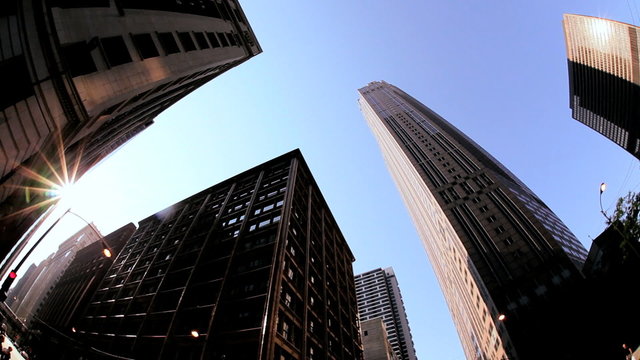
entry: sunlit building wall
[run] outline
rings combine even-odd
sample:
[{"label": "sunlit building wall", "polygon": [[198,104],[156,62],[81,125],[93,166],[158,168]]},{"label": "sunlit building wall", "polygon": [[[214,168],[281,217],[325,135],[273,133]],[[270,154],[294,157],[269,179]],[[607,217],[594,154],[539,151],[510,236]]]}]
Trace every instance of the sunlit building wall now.
[{"label": "sunlit building wall", "polygon": [[354,258],[300,152],[296,150],[265,163],[200,192],[141,221],[137,230],[116,259],[99,287],[77,329],[82,342],[114,354],[137,359],[362,359],[357,316],[357,308],[352,266]]},{"label": "sunlit building wall", "polygon": [[[373,82],[360,90],[359,105],[381,148],[384,159],[414,222],[444,294],[465,353],[468,359],[536,358],[555,340],[551,335],[556,328],[549,327],[549,315],[536,313],[537,304],[545,304],[570,281],[580,277],[579,270],[587,252],[575,237],[547,206],[507,169],[477,144],[437,114],[398,88],[385,82]],[[500,314],[508,316],[502,322]]]},{"label": "sunlit building wall", "polygon": [[0,245],[0,259],[5,256],[19,237],[34,221],[47,206],[24,211],[45,198],[40,191],[25,190],[24,185],[45,188],[76,179],[110,153],[153,123],[153,119],[162,111],[203,84],[261,52],[260,47],[237,0],[158,1],[122,0],[73,1],[69,0],[37,1],[8,0],[0,2],[0,77],[5,85],[0,88],[0,231],[3,235]]},{"label": "sunlit building wall", "polygon": [[605,136],[635,156],[640,158],[640,50],[638,46],[640,39],[640,27],[606,19],[581,15],[565,14],[563,22],[566,42],[569,72],[570,98],[570,106],[572,110],[572,117]]}]

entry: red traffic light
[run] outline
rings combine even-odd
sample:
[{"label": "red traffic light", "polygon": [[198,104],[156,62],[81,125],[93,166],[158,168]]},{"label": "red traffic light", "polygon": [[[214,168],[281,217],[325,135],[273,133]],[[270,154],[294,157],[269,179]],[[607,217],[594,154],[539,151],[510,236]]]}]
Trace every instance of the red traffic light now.
[{"label": "red traffic light", "polygon": [[11,271],[9,274],[9,278],[14,279],[17,277],[17,273],[15,271]]}]

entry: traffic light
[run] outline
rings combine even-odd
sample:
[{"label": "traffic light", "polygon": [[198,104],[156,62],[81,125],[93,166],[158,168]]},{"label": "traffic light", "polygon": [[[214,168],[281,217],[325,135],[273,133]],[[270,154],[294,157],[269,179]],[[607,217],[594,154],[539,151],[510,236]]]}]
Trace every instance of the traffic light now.
[{"label": "traffic light", "polygon": [[15,280],[17,276],[16,270],[12,270],[9,274],[7,278],[3,283],[1,288],[0,289],[0,301],[4,301],[6,300],[8,291],[12,284]]}]

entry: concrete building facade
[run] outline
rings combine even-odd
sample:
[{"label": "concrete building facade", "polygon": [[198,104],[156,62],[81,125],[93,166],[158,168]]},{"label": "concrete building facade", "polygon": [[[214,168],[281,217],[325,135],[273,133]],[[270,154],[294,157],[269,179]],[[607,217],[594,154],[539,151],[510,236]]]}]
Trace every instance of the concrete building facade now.
[{"label": "concrete building facade", "polygon": [[110,353],[138,359],[361,359],[362,353],[357,317],[357,307],[352,267],[354,258],[314,180],[300,152],[295,150],[202,191],[141,221],[138,228],[108,271],[77,328],[82,341]]},{"label": "concrete building facade", "polygon": [[361,321],[361,332],[364,354],[364,360],[397,360],[401,359],[397,355],[388,339],[387,334],[386,326],[381,317]]},{"label": "concrete building facade", "polygon": [[565,285],[581,277],[579,270],[586,256],[586,250],[554,213],[514,175],[477,144],[437,114],[400,89],[385,82],[373,82],[360,90],[360,107],[381,148],[383,156],[414,222],[440,284],[468,359],[539,358],[549,356],[548,349],[559,348],[561,352],[567,347],[560,339],[566,339],[566,328],[549,326],[555,317],[572,304],[544,308],[552,310],[546,313],[538,310],[553,300],[563,300]]},{"label": "concrete building facade", "polygon": [[[405,309],[397,279],[393,270],[390,266],[385,269],[380,268],[356,275],[355,280],[359,316],[362,323],[369,320],[382,319],[386,332],[386,336],[398,360],[417,360],[416,354]],[[366,341],[363,340],[366,355]]]},{"label": "concrete building facade", "polygon": [[260,53],[261,49],[237,0],[193,1],[160,0],[156,1],[124,0],[73,1],[67,0],[39,1],[7,0],[0,3],[0,23],[4,30],[0,34],[0,78],[10,85],[0,88],[0,231],[4,232],[0,246],[0,258],[4,258],[17,240],[47,207],[49,200],[44,192],[57,185],[74,181],[107,155],[152,124],[156,115],[203,84]]}]

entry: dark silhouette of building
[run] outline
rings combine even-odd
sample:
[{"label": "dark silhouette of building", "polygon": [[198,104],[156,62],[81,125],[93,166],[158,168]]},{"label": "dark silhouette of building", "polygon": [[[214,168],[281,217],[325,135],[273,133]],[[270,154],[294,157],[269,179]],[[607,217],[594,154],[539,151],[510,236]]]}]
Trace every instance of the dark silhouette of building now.
[{"label": "dark silhouette of building", "polygon": [[139,227],[113,263],[77,327],[79,338],[85,343],[107,352],[139,359],[361,359],[361,351],[352,265],[354,258],[311,174],[299,150],[295,150],[265,163],[200,192],[141,221]]},{"label": "dark silhouette of building", "polygon": [[583,269],[586,279],[585,291],[581,298],[586,316],[593,330],[590,343],[599,344],[591,348],[593,358],[614,359],[620,355],[622,343],[634,349],[640,344],[637,328],[640,321],[640,310],[637,305],[636,289],[640,270],[640,244],[637,239],[624,237],[625,230],[620,222],[615,222],[594,239]]},{"label": "dark silhouette of building", "polygon": [[203,1],[156,0],[81,1],[61,0],[43,1],[4,0],[0,2],[0,23],[4,24],[0,36],[0,78],[7,85],[0,88],[0,234],[0,259],[4,258],[20,237],[47,208],[50,200],[46,195],[53,183],[72,182],[110,153],[152,124],[158,114],[203,84],[261,52],[260,47],[237,0]]},{"label": "dark silhouette of building", "polygon": [[571,338],[573,326],[570,321],[557,322],[560,317],[568,321],[572,303],[566,301],[569,286],[582,278],[579,271],[586,256],[586,251],[576,238],[549,208],[513,174],[477,144],[437,114],[395,86],[382,82],[373,82],[359,90],[361,109],[382,150],[387,165],[398,187],[425,247],[449,307],[466,355],[470,359],[561,358],[574,352],[574,348],[566,343]]},{"label": "dark silhouette of building", "polygon": [[[356,292],[359,316],[362,322],[375,319],[382,319],[386,333],[384,339],[390,343],[397,359],[402,360],[417,360],[408,320],[398,283],[393,269],[390,267],[385,269],[380,268],[362,273],[355,276]],[[373,353],[384,352],[380,342],[381,336],[375,334],[375,343],[370,337],[369,342],[374,342],[378,350]],[[366,343],[363,338],[363,346],[365,346],[365,356],[367,352]],[[375,323],[371,323],[373,332],[377,326]]]},{"label": "dark silhouette of building", "polygon": [[[76,253],[75,257],[57,282],[55,286],[49,290],[44,300],[35,313],[35,322],[42,322],[63,332],[69,332],[88,303],[115,258],[136,229],[135,225],[130,223],[104,237],[101,241],[96,241],[81,249]],[[112,253],[112,257],[106,257],[103,252],[105,244]]]},{"label": "dark silhouette of building", "polygon": [[567,51],[569,73],[570,103],[573,118],[585,124],[608,138],[636,157],[640,158],[640,78],[640,54],[638,43],[640,36],[640,27],[606,19],[581,15],[565,14],[563,21]]}]

